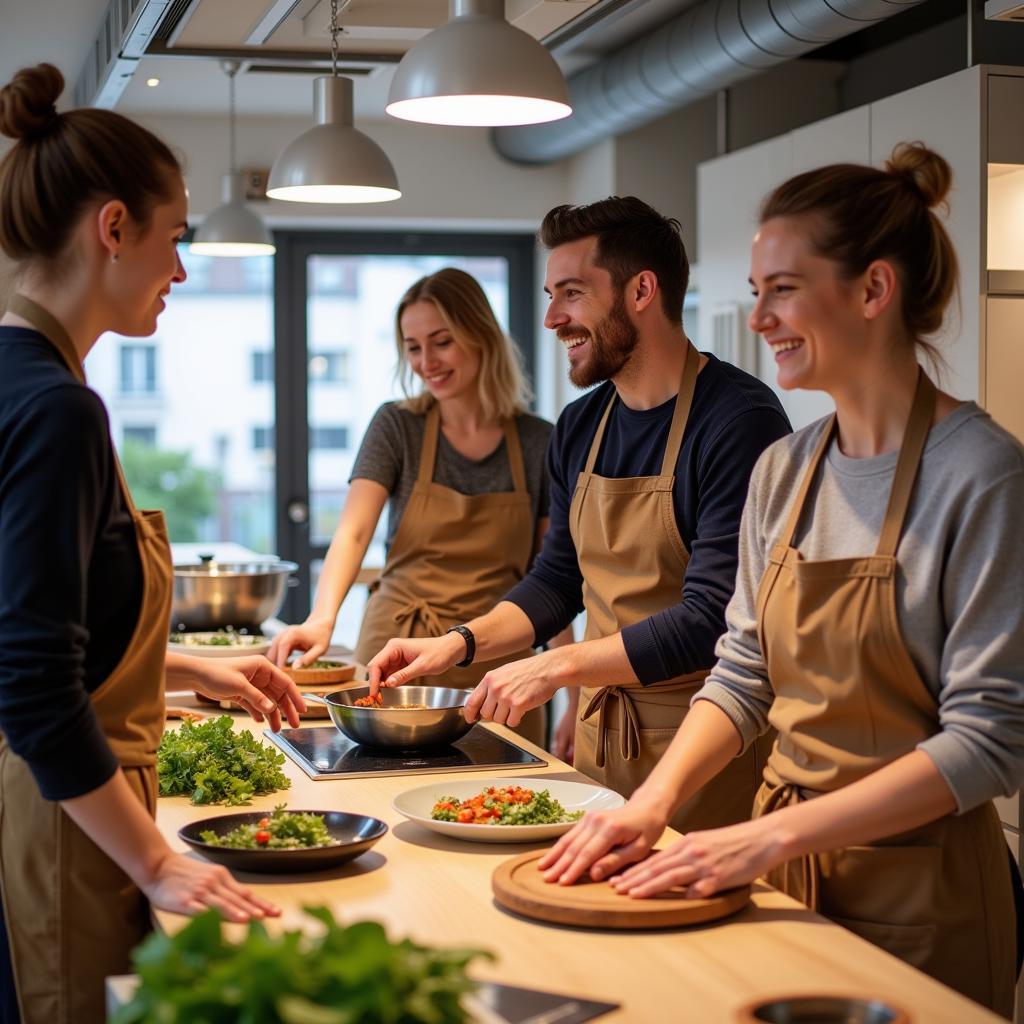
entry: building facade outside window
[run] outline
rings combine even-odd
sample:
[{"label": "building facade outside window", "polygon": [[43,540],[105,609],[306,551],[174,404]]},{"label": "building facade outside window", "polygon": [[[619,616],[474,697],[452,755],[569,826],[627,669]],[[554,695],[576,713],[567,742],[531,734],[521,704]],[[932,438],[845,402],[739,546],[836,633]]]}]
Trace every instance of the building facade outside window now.
[{"label": "building facade outside window", "polygon": [[157,391],[156,360],[157,345],[132,343],[120,345],[120,363],[119,386],[120,393],[124,395],[155,395]]},{"label": "building facade outside window", "polygon": [[262,350],[256,350],[251,353],[251,378],[253,383],[272,383],[274,379],[274,359],[272,351]]},{"label": "building facade outside window", "polygon": [[124,425],[122,432],[123,445],[134,444],[150,447],[156,447],[157,441],[157,434],[156,427],[152,425]]},{"label": "building facade outside window", "polygon": [[347,350],[313,353],[309,360],[309,375],[311,382],[326,384],[348,384],[350,371],[350,354]]},{"label": "building facade outside window", "polygon": [[266,426],[256,426],[252,428],[252,449],[255,451],[269,451],[274,449],[274,428]]},{"label": "building facade outside window", "polygon": [[347,426],[319,426],[311,428],[310,434],[310,448],[315,449],[347,450],[349,446],[349,430]]}]

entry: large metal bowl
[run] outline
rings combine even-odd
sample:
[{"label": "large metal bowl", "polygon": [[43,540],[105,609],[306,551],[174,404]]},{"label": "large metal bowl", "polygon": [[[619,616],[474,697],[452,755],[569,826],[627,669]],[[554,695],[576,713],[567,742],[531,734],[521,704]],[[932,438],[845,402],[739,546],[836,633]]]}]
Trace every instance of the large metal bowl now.
[{"label": "large metal bowl", "polygon": [[220,562],[205,560],[199,564],[175,565],[171,625],[173,630],[215,630],[228,627],[258,631],[262,623],[277,614],[283,604],[290,574],[299,568],[294,562],[267,559],[262,561],[242,562]]},{"label": "large metal bowl", "polygon": [[835,996],[798,996],[758,1001],[743,1008],[738,1015],[741,1024],[836,1024],[909,1024],[910,1018],[902,1009],[877,999]]},{"label": "large metal bowl", "polygon": [[[379,708],[355,707],[354,701],[369,694],[369,687],[364,685],[338,690],[324,696],[321,701],[327,706],[331,720],[338,729],[355,742],[369,746],[406,749],[449,745],[464,735],[474,726],[465,719],[463,710],[469,691],[452,688],[410,685],[382,690],[384,706]],[[401,705],[424,704],[426,709],[401,710]]]}]

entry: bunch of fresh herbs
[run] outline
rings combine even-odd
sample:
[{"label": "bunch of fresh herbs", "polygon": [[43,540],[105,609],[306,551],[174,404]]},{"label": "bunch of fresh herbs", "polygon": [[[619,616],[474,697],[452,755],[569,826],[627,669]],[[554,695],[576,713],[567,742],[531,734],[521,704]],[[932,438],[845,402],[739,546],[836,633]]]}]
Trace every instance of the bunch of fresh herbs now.
[{"label": "bunch of fresh herbs", "polygon": [[198,723],[184,721],[179,730],[165,732],[158,749],[157,762],[160,796],[188,795],[193,804],[217,804],[238,805],[247,803],[253,795],[261,795],[288,788],[291,783],[281,770],[286,758],[280,753],[256,740],[250,731],[233,731],[231,717],[225,715]]},{"label": "bunch of fresh herbs", "polygon": [[494,957],[481,950],[435,950],[406,941],[390,942],[381,924],[365,921],[343,928],[325,907],[306,908],[306,912],[324,925],[325,933],[314,938],[293,930],[272,938],[260,922],[251,922],[245,940],[233,944],[222,937],[218,913],[209,911],[197,917],[173,938],[159,932],[149,936],[135,951],[133,959],[141,984],[131,1002],[116,1013],[109,1024],[462,1024],[469,1019],[459,1000],[474,987],[464,969],[475,957]]}]

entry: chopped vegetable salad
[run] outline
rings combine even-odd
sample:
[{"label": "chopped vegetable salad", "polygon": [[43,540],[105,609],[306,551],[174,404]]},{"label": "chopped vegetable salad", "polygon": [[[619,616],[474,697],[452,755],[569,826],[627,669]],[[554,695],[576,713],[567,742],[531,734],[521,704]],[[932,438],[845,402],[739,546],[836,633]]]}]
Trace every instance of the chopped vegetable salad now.
[{"label": "chopped vegetable salad", "polygon": [[522,787],[488,787],[478,794],[463,801],[453,797],[441,797],[434,806],[431,813],[432,819],[467,824],[525,825],[568,823],[579,820],[583,815],[583,811],[569,812],[545,790],[538,792]]},{"label": "chopped vegetable salad", "polygon": [[270,816],[253,823],[239,826],[221,836],[211,830],[205,830],[199,834],[203,842],[213,846],[243,849],[306,849],[340,845],[330,835],[322,815],[297,812],[287,812],[283,804],[276,807]]}]

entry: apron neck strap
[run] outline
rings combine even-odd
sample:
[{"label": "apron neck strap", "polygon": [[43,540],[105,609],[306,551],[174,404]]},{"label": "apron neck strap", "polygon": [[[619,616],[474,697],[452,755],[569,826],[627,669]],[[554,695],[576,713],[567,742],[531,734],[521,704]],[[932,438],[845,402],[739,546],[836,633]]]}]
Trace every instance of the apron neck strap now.
[{"label": "apron neck strap", "polygon": [[420,461],[417,480],[422,484],[428,484],[432,481],[437,450],[440,421],[439,407],[435,401],[428,410],[426,415],[424,437],[420,457]]},{"label": "apron neck strap", "polygon": [[81,360],[66,329],[53,315],[37,303],[20,293],[16,293],[10,299],[8,306],[9,311],[32,324],[58,351],[73,374],[80,383],[86,384],[84,368]]},{"label": "apron neck strap", "polygon": [[[440,428],[440,413],[436,401],[427,412],[417,480],[422,484],[429,484],[433,479]],[[519,493],[526,493],[527,489],[524,458],[517,428],[514,417],[503,421],[503,427],[509,464],[515,491]]]},{"label": "apron neck strap", "polygon": [[891,556],[895,554],[905,520],[911,496],[935,410],[936,387],[919,366],[917,386],[900,450],[877,552],[878,555]]},{"label": "apron neck strap", "polygon": [[[687,338],[687,350],[662,465],[661,476],[674,475],[675,469],[692,403],[699,366],[700,354]],[[606,406],[590,448],[584,471],[587,475],[593,473],[610,414],[618,396],[617,391],[613,390],[612,396]]]},{"label": "apron neck strap", "polygon": [[833,414],[822,433],[802,480],[798,491],[790,510],[789,516],[780,538],[781,543],[788,547],[793,547],[796,532],[811,485],[825,452],[836,432],[837,422],[836,415]]},{"label": "apron neck strap", "polygon": [[525,463],[517,425],[515,417],[509,417],[503,424],[507,455],[514,485],[514,490],[518,493],[526,493],[527,489],[525,467]]},{"label": "apron neck strap", "polygon": [[[934,412],[936,391],[934,385],[925,373],[919,369],[919,377],[911,410],[901,446],[876,555],[894,556],[899,541],[914,484]],[[793,547],[796,532],[810,488],[818,468],[837,430],[837,419],[834,413],[822,434],[804,476],[790,512],[781,540],[786,547]]]},{"label": "apron neck strap", "polygon": [[661,476],[674,475],[682,443],[692,404],[698,372],[700,356],[695,346],[687,340],[687,350],[678,394],[674,410],[663,460]]},{"label": "apron neck strap", "polygon": [[[43,307],[20,293],[15,293],[8,302],[8,310],[32,324],[57,350],[79,383],[86,384],[84,368],[68,333],[61,323]],[[116,452],[112,450],[116,470],[122,493],[130,511],[134,513],[136,510],[122,466]]]}]

